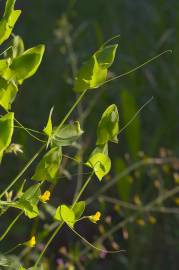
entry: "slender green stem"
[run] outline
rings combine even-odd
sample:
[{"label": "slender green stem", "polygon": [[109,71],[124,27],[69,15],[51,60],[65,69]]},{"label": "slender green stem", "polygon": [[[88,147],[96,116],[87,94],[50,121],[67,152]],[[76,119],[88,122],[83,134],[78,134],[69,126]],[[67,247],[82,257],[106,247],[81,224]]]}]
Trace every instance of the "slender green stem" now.
[{"label": "slender green stem", "polygon": [[[6,192],[8,192],[10,188],[14,185],[25,172],[29,167],[42,151],[45,147],[45,143],[39,150],[31,159],[26,165],[23,169],[14,179],[0,195],[0,199],[4,196]],[[48,241],[46,245],[40,255],[36,262],[35,267],[36,268],[44,254],[46,250],[54,238],[61,228],[63,226],[64,222],[61,222],[54,232]],[[59,126],[59,130],[61,128],[71,114],[83,97],[87,91],[88,90],[84,90],[79,96],[74,104],[69,111],[65,116],[61,122]],[[84,190],[89,182],[92,176],[91,175],[90,179],[88,178],[81,190],[79,194],[80,196],[77,196],[77,197],[74,204],[73,202],[73,208],[75,204],[76,203]],[[11,228],[16,221],[17,221],[18,217],[16,217],[16,218],[12,224]],[[21,127],[23,127],[20,123]],[[18,122],[17,120],[16,122]]]},{"label": "slender green stem", "polygon": [[[44,135],[45,137],[45,134],[43,132],[29,128],[25,127],[25,129],[34,133],[36,133],[40,135]],[[15,128],[24,129],[24,127],[18,125],[14,125]]]},{"label": "slender green stem", "polygon": [[6,252],[5,251],[4,255],[8,255],[9,254],[13,251],[20,247],[21,245],[22,247],[22,244],[18,244],[12,248]]},{"label": "slender green stem", "polygon": [[[86,163],[82,162],[78,162],[78,172],[76,186],[74,194],[74,198],[75,198],[79,191],[82,185],[82,181],[83,165]],[[79,155],[80,161],[83,161],[83,149],[80,149]]]},{"label": "slender green stem", "polygon": [[74,200],[73,204],[72,205],[72,209],[73,209],[75,205],[78,201],[84,191],[89,183],[94,174],[94,170],[87,179],[79,192]]},{"label": "slender green stem", "polygon": [[48,247],[51,243],[52,241],[58,233],[60,229],[61,229],[64,224],[64,222],[61,222],[54,232],[53,233],[47,242],[44,248],[40,254],[35,264],[34,269],[36,270],[37,267],[42,258]]},{"label": "slender green stem", "polygon": [[62,127],[71,114],[81,100],[86,93],[87,91],[87,89],[85,90],[81,93],[77,99],[74,104],[65,116],[61,122],[58,128],[59,129]]},{"label": "slender green stem", "polygon": [[104,42],[101,46],[101,48],[105,47],[106,45],[115,39],[119,38],[120,36],[120,34],[116,35],[109,39]]},{"label": "slender green stem", "polygon": [[72,160],[77,163],[80,164],[84,165],[86,163],[81,162],[78,160],[65,154],[62,155],[62,156],[67,158],[68,159]]},{"label": "slender green stem", "polygon": [[139,69],[140,69],[151,62],[155,60],[161,56],[167,53],[172,53],[172,50],[167,50],[157,55],[150,59],[138,66],[122,74],[116,76],[108,80],[107,79],[104,83],[103,82],[101,86],[119,78],[126,76],[138,70]]},{"label": "slender green stem", "polygon": [[10,201],[4,201],[0,200],[0,205],[7,206],[12,205],[12,202]]},{"label": "slender green stem", "polygon": [[[65,41],[69,57],[69,61],[71,66],[73,78],[75,78],[77,74],[77,59],[73,46],[73,40],[71,37],[70,31],[67,29],[65,37]],[[79,191],[82,185],[82,175],[81,175],[83,172],[83,165],[82,163],[78,163],[78,172],[76,188],[74,194],[74,198]],[[83,128],[83,118],[82,120],[83,112],[83,108],[81,103],[79,103],[77,107],[78,116],[82,130]],[[78,153],[81,161],[83,161],[83,149],[80,149],[80,150]],[[80,136],[79,141],[79,143],[82,144],[82,139]],[[76,93],[76,97],[78,100],[79,95],[80,94]]]},{"label": "slender green stem", "polygon": [[[78,165],[78,174],[77,178],[76,187],[74,194],[74,198],[76,195],[79,191],[82,185],[82,180],[83,166],[82,161],[83,163],[83,146],[79,151],[78,153],[80,161],[81,161]],[[73,77],[76,77],[77,73],[77,60],[73,47],[73,42],[70,35],[69,34],[70,43],[71,47],[70,45],[69,51],[71,56],[71,64],[73,72]],[[82,117],[83,113],[83,108],[82,103],[79,103],[77,107],[78,116],[82,130],[83,128],[83,126],[84,122]],[[80,145],[82,145],[82,137],[80,137],[79,140]],[[80,97],[79,96],[78,92],[76,95],[76,98]]]},{"label": "slender green stem", "polygon": [[118,135],[128,127],[139,114],[143,109],[143,108],[149,104],[153,99],[153,95],[146,103],[141,106],[141,107],[133,116],[119,131]]},{"label": "slender green stem", "polygon": [[39,155],[44,149],[45,147],[45,143],[35,154],[25,166],[15,178],[10,183],[0,195],[0,199],[4,196],[6,192],[8,192],[11,187],[15,184],[26,171],[33,162]]},{"label": "slender green stem", "polygon": [[[31,159],[26,165],[23,169],[14,179],[8,186],[0,195],[0,200],[8,190],[14,185],[25,172],[29,167],[42,151],[45,147],[45,143],[39,150]],[[83,97],[87,91],[88,90],[86,90],[82,92],[81,95],[80,94],[77,100],[76,100],[74,104],[65,116],[61,122],[59,126],[59,130],[60,129],[71,114]],[[20,123],[19,124],[22,126]]]},{"label": "slender green stem", "polygon": [[0,238],[0,241],[2,241],[6,236],[14,225],[18,220],[23,213],[23,211],[21,211],[13,220],[7,228]]},{"label": "slender green stem", "polygon": [[[74,173],[76,174],[70,174],[70,177],[78,176],[78,173]],[[66,179],[66,176],[61,176],[56,179]],[[85,173],[85,172],[81,174],[82,176],[85,175],[89,175],[91,173]]]},{"label": "slender green stem", "polygon": [[30,132],[30,129],[28,129],[21,124],[15,117],[14,119],[20,127],[26,131],[30,136],[38,141],[45,143],[47,142],[47,141],[39,139],[39,138]]},{"label": "slender green stem", "polygon": [[[36,269],[43,256],[46,251],[48,247],[51,243],[52,241],[58,233],[64,224],[64,222],[61,222],[54,232],[53,233],[50,238],[46,244],[44,248],[40,254],[35,264],[34,269]],[[89,177],[88,177],[78,194],[74,202],[73,203],[71,208],[73,209],[73,208],[80,198],[85,189],[89,183],[94,173],[94,170]]]},{"label": "slender green stem", "polygon": [[8,48],[1,53],[0,52],[0,56],[7,52],[8,50],[12,48],[12,46],[9,46]]},{"label": "slender green stem", "polygon": [[98,251],[107,253],[112,254],[123,252],[126,250],[117,250],[113,251],[111,250],[107,250],[99,248],[92,244],[85,238],[74,229],[72,227],[68,226],[79,238],[91,248],[92,248]]}]

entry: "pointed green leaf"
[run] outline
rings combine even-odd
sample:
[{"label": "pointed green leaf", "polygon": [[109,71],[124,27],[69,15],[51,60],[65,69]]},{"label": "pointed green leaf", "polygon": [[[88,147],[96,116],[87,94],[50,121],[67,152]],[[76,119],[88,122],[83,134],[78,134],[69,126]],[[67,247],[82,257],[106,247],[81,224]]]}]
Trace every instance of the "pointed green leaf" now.
[{"label": "pointed green leaf", "polygon": [[7,0],[4,14],[3,18],[0,21],[0,45],[6,40],[8,39],[13,29],[15,24],[21,13],[21,10],[14,10],[14,8],[15,0]]},{"label": "pointed green leaf", "polygon": [[74,90],[77,92],[82,92],[87,89],[92,89],[97,88],[103,84],[106,81],[108,69],[112,64],[114,60],[116,51],[118,45],[114,44],[116,45],[105,46],[107,47],[102,47],[95,53],[93,55],[82,67],[79,72],[77,77],[75,80]]},{"label": "pointed green leaf", "polygon": [[4,15],[7,19],[8,18],[14,9],[14,7],[16,0],[7,0],[6,3]]},{"label": "pointed green leaf", "polygon": [[106,155],[102,153],[98,153],[91,155],[89,159],[86,164],[87,166],[91,167],[94,171],[99,180],[101,181],[103,177],[109,173],[111,166],[111,162],[110,158]]},{"label": "pointed green leaf", "polygon": [[14,113],[11,112],[6,114],[0,118],[0,162],[2,159],[3,153],[9,145],[10,145],[13,133],[14,125]]},{"label": "pointed green leaf", "polygon": [[13,48],[13,56],[12,54],[13,58],[14,58],[23,54],[24,52],[24,44],[23,39],[19,36],[17,35],[13,37],[12,50]]},{"label": "pointed green leaf", "polygon": [[61,148],[57,147],[54,147],[46,153],[40,161],[39,164],[38,164],[34,174],[31,178],[38,181],[42,181],[46,180],[50,182],[54,182],[56,179],[57,174],[59,169],[60,163],[61,165],[62,155]]},{"label": "pointed green leaf", "polygon": [[109,68],[112,64],[114,61],[116,52],[118,45],[119,44],[113,44],[115,45],[110,45],[103,47],[103,46],[99,49],[100,50],[96,52],[95,55],[99,64],[102,68]]},{"label": "pointed green leaf", "polygon": [[22,200],[19,201],[13,204],[14,207],[19,209],[23,211],[26,216],[30,219],[32,219],[38,216],[39,212],[37,205],[34,205],[32,204],[28,201],[22,199]]},{"label": "pointed green leaf", "polygon": [[66,205],[61,205],[57,208],[54,218],[59,221],[63,221],[69,225],[71,227],[73,227],[75,222],[75,215],[72,209],[71,209]]},{"label": "pointed green leaf", "polygon": [[117,107],[113,104],[108,107],[103,114],[100,121],[98,125],[97,134],[97,143],[95,144],[99,145],[107,143],[109,141],[111,141],[115,143],[118,143],[118,139],[117,136],[119,132],[119,123],[118,125],[119,120],[119,116]]},{"label": "pointed green leaf", "polygon": [[66,146],[71,145],[83,134],[83,130],[81,130],[80,124],[78,121],[72,122],[74,123],[64,125],[63,127],[59,129],[58,127],[54,128],[52,134],[51,140],[51,144],[59,147],[60,146]]},{"label": "pointed green leaf", "polygon": [[73,211],[75,215],[75,219],[77,220],[80,219],[80,218],[82,215],[85,209],[85,201],[81,201],[77,202],[73,208]]},{"label": "pointed green leaf", "polygon": [[17,35],[13,35],[13,38],[10,43],[10,46],[12,46],[12,48],[9,48],[6,52],[5,50],[4,56],[7,58],[16,58],[16,57],[21,55],[22,53],[23,55],[24,49],[24,43],[21,37]]},{"label": "pointed green leaf", "polygon": [[19,56],[13,59],[11,64],[9,67],[9,72],[7,72],[6,77],[6,79],[10,79],[12,78],[20,83],[22,83],[22,81],[34,75],[38,68],[40,64],[44,53],[45,47],[44,45],[38,45],[38,46],[31,48],[27,50]]},{"label": "pointed green leaf", "polygon": [[49,137],[51,136],[52,132],[52,118],[51,120],[52,116],[52,115],[54,107],[52,107],[50,111],[47,123],[44,129],[43,128],[43,132]]},{"label": "pointed green leaf", "polygon": [[33,204],[37,204],[39,200],[40,194],[41,196],[40,188],[40,184],[36,184],[34,185],[33,185],[25,191],[21,197],[21,199],[28,201]]},{"label": "pointed green leaf", "polygon": [[24,214],[31,219],[39,215],[37,214],[39,213],[37,205],[39,201],[39,198],[41,194],[40,189],[40,184],[36,184],[32,186],[25,191],[17,202],[13,203],[13,207],[20,209],[25,212],[24,213]]}]

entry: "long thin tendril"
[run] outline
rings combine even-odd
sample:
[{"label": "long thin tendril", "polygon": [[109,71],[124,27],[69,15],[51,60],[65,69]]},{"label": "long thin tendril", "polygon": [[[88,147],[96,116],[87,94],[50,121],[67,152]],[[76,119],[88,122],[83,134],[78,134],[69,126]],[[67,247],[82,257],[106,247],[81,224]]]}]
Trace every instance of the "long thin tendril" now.
[{"label": "long thin tendril", "polygon": [[92,244],[87,240],[73,228],[69,226],[68,226],[82,241],[92,248],[101,252],[107,253],[109,254],[113,254],[118,253],[125,252],[125,250],[115,250],[115,251],[103,249],[97,247]]},{"label": "long thin tendril", "polygon": [[144,108],[146,106],[152,101],[154,97],[152,96],[147,102],[140,107],[140,108],[133,116],[126,124],[126,125],[123,126],[119,132],[118,135],[128,127],[134,120]]}]

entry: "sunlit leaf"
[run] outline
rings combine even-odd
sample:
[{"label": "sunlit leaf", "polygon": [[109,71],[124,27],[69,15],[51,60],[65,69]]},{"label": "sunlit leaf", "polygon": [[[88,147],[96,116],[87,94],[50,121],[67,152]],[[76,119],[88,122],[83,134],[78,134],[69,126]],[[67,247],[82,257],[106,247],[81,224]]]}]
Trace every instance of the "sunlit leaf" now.
[{"label": "sunlit leaf", "polygon": [[71,209],[66,205],[61,205],[57,208],[54,218],[59,221],[63,221],[69,225],[69,226],[73,227],[75,222],[75,214],[73,210]]},{"label": "sunlit leaf", "polygon": [[91,155],[89,159],[86,164],[87,166],[91,167],[94,171],[99,180],[101,181],[103,177],[109,173],[111,166],[111,162],[110,158],[106,155],[102,153],[98,153]]},{"label": "sunlit leaf", "polygon": [[24,53],[24,43],[21,37],[17,35],[13,37],[12,50],[13,48],[13,58],[17,57],[18,56],[19,56]]},{"label": "sunlit leaf", "polygon": [[62,159],[62,155],[61,148],[57,147],[54,147],[46,153],[40,161],[39,164],[38,164],[34,174],[31,178],[38,181],[42,181],[46,180],[50,182],[54,182],[56,179],[56,178],[59,168]]},{"label": "sunlit leaf", "polygon": [[80,124],[78,121],[72,122],[74,123],[64,125],[63,127],[59,129],[58,127],[54,128],[52,134],[51,140],[51,144],[57,146],[66,146],[71,145],[83,134],[83,130],[81,130]]},{"label": "sunlit leaf", "polygon": [[38,216],[39,213],[37,205],[34,205],[29,202],[30,201],[24,200],[23,199],[18,202],[13,204],[14,207],[19,209],[23,211],[26,216],[30,219],[32,219]]},{"label": "sunlit leaf", "polygon": [[112,64],[114,60],[116,51],[118,45],[114,44],[116,45],[105,46],[107,47],[102,47],[95,53],[93,55],[82,67],[79,72],[76,79],[75,80],[74,90],[77,92],[82,92],[87,89],[93,89],[97,88],[101,85],[106,81],[108,69]]},{"label": "sunlit leaf", "polygon": [[0,118],[0,161],[2,160],[3,154],[3,153],[9,145],[10,145],[13,133],[14,125],[14,113],[12,112],[6,114]]},{"label": "sunlit leaf", "polygon": [[10,64],[9,69],[4,76],[5,79],[10,79],[12,78],[20,83],[22,83],[22,81],[34,75],[38,68],[40,64],[44,53],[45,47],[44,45],[38,45],[38,46],[31,48],[25,51],[25,52],[18,56],[13,59],[12,58],[12,63]]},{"label": "sunlit leaf", "polygon": [[11,105],[15,99],[16,95],[18,91],[18,89],[16,85],[13,81],[9,82],[0,77],[0,104],[5,110],[9,110],[11,109]]},{"label": "sunlit leaf", "polygon": [[115,45],[102,46],[95,54],[96,57],[99,64],[102,68],[109,68],[112,64],[114,61],[116,52],[118,45],[119,44],[113,44]]},{"label": "sunlit leaf", "polygon": [[108,156],[108,143],[107,143],[103,145],[98,145],[92,152],[90,156],[92,156],[98,153],[101,153],[107,156]]},{"label": "sunlit leaf", "polygon": [[43,128],[43,132],[49,137],[51,136],[52,132],[52,118],[51,120],[53,111],[54,108],[52,107],[50,111],[47,123],[44,129]]},{"label": "sunlit leaf", "polygon": [[108,107],[103,114],[100,121],[98,125],[97,134],[97,145],[102,145],[108,142],[109,141],[116,143],[118,142],[118,140],[117,136],[119,132],[119,123],[118,125],[119,120],[119,116],[117,107],[113,104]]},{"label": "sunlit leaf", "polygon": [[13,35],[13,38],[11,42],[10,41],[10,46],[13,46],[10,48],[9,46],[9,48],[6,52],[5,50],[4,56],[7,58],[16,58],[16,57],[21,55],[22,53],[23,55],[24,49],[24,43],[21,37],[17,35]]},{"label": "sunlit leaf", "polygon": [[37,203],[39,200],[40,194],[41,196],[40,188],[40,184],[36,184],[34,185],[33,185],[29,188],[22,194],[21,199],[26,200],[32,203],[33,204],[37,204]]},{"label": "sunlit leaf", "polygon": [[1,59],[0,62],[0,76],[4,77],[3,76],[4,72],[5,73],[9,66],[9,60],[7,59]]},{"label": "sunlit leaf", "polygon": [[85,201],[81,201],[77,202],[73,208],[73,211],[75,215],[75,219],[77,220],[80,219],[80,218],[82,215],[85,209]]},{"label": "sunlit leaf", "polygon": [[26,190],[22,195],[18,201],[13,204],[13,207],[20,209],[25,212],[23,213],[31,219],[34,218],[39,215],[37,214],[39,213],[37,205],[39,201],[39,198],[41,194],[40,189],[40,184],[35,184]]},{"label": "sunlit leaf", "polygon": [[0,45],[6,40],[8,39],[13,29],[15,24],[21,13],[21,10],[14,10],[15,0],[7,0],[6,3],[5,11],[3,17],[0,21]]}]

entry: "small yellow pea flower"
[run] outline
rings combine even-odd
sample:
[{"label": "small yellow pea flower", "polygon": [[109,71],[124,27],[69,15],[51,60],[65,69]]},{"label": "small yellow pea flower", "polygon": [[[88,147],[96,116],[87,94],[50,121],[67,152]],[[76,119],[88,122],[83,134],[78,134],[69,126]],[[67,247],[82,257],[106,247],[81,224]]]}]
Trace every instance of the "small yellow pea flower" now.
[{"label": "small yellow pea flower", "polygon": [[148,218],[149,223],[152,224],[156,224],[157,221],[155,217],[150,215]]},{"label": "small yellow pea flower", "polygon": [[30,240],[25,243],[28,247],[33,248],[36,244],[36,240],[35,236],[32,236]]},{"label": "small yellow pea flower", "polygon": [[179,173],[174,173],[173,175],[175,183],[178,184],[179,184]]},{"label": "small yellow pea flower", "polygon": [[94,223],[98,223],[96,222],[99,221],[101,216],[101,213],[98,211],[93,215],[89,216],[90,221]]},{"label": "small yellow pea flower", "polygon": [[178,207],[179,205],[179,197],[175,198],[175,203]]},{"label": "small yellow pea flower", "polygon": [[44,203],[46,203],[50,198],[51,193],[49,192],[51,191],[47,190],[40,196],[40,201]]}]

